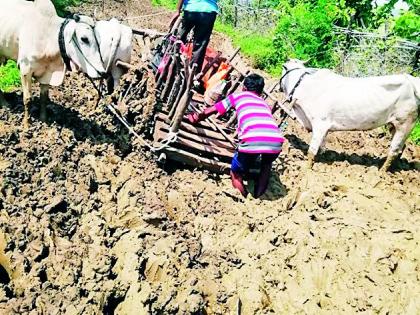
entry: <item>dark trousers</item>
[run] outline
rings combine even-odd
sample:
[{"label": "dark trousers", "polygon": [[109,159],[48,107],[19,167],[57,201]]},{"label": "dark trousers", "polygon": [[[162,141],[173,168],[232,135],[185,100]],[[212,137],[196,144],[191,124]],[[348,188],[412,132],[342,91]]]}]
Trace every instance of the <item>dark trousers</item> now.
[{"label": "dark trousers", "polygon": [[195,63],[197,64],[197,72],[200,72],[203,64],[206,51],[210,38],[216,18],[217,14],[216,12],[196,12],[184,11],[179,35],[180,35],[182,41],[185,43],[187,38],[188,33],[194,28],[193,46],[192,59],[192,64]]}]

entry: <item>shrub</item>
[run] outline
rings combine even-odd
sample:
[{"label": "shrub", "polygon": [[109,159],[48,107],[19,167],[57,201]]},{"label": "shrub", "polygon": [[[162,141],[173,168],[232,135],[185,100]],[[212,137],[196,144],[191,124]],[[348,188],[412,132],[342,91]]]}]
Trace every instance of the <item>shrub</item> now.
[{"label": "shrub", "polygon": [[75,6],[79,5],[83,0],[52,0],[57,11],[58,15],[63,16],[67,15],[69,13],[67,9],[68,7]]},{"label": "shrub", "polygon": [[411,11],[407,11],[396,19],[395,24],[393,30],[394,33],[399,36],[410,40],[420,42],[420,16]]},{"label": "shrub", "polygon": [[285,6],[282,14],[279,19],[275,32],[275,37],[273,43],[275,50],[275,54],[269,58],[276,63],[282,63],[289,58],[296,58],[304,60],[310,59],[309,65],[319,67],[330,67],[335,64],[332,51],[334,41],[333,24],[339,11],[332,0],[318,0],[313,3],[303,2],[299,2],[294,6]]},{"label": "shrub", "polygon": [[420,123],[418,120],[417,122],[411,133],[409,137],[415,144],[420,145]]},{"label": "shrub", "polygon": [[0,67],[0,90],[7,92],[11,90],[16,87],[20,86],[20,76],[19,71],[15,62],[10,60],[4,66]]}]

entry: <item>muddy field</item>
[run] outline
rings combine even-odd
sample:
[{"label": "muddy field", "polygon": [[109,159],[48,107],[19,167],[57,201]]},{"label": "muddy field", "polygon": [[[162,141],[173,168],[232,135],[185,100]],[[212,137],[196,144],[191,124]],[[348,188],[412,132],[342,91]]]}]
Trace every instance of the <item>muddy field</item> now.
[{"label": "muddy field", "polygon": [[[32,105],[30,129],[24,133],[21,126],[23,106],[20,92],[6,95],[11,106],[0,108],[0,314],[314,314],[420,314],[420,174],[419,169],[420,147],[408,143],[402,160],[391,174],[378,173],[390,141],[389,136],[380,129],[370,132],[335,133],[328,136],[327,151],[319,157],[312,172],[304,172],[305,154],[310,135],[292,121],[285,132],[288,141],[271,177],[269,190],[261,199],[243,198],[231,187],[229,178],[169,163],[165,168],[158,167],[150,153],[139,149],[111,115],[101,107],[95,107],[96,95],[90,83],[81,76],[71,74],[66,79],[66,85],[52,91],[52,102],[48,106],[48,122],[40,122],[37,105]],[[140,1],[132,1],[128,7],[112,1],[106,3],[104,16],[137,16],[162,11]],[[165,30],[164,22],[172,15],[165,14],[134,21],[132,25]],[[144,126],[150,110],[150,100],[138,103],[140,125]]]}]

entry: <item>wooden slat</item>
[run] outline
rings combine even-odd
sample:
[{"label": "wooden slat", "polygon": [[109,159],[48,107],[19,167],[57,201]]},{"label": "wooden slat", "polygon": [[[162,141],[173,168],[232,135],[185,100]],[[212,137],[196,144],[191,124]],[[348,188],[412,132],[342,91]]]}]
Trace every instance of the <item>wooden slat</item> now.
[{"label": "wooden slat", "polygon": [[190,152],[184,150],[168,147],[162,151],[164,151],[167,154],[168,158],[186,164],[207,169],[213,172],[221,173],[225,173],[225,174],[229,173],[230,165],[226,163],[217,161],[207,158],[198,156]]},{"label": "wooden slat", "polygon": [[[217,147],[213,147],[213,146],[195,142],[181,137],[178,137],[176,143],[180,144],[186,147],[186,149],[189,148],[195,149],[212,155],[216,155],[221,157],[232,158],[233,156],[234,150],[230,150],[223,148]],[[167,132],[161,130],[155,129],[154,136],[154,141],[159,142],[167,138]]]},{"label": "wooden slat", "polygon": [[194,93],[192,99],[194,101],[198,103],[204,104],[204,95],[198,93]]},{"label": "wooden slat", "polygon": [[[183,130],[179,130],[179,131],[178,135],[184,138],[195,141],[199,143],[201,143],[217,147],[225,148],[229,150],[233,150],[235,149],[230,142],[209,138],[205,136],[201,135],[201,136],[193,133],[191,132],[187,132]],[[169,125],[162,121],[158,120],[156,123],[155,128],[167,132],[169,131]]]},{"label": "wooden slat", "polygon": [[[203,135],[213,139],[224,140],[225,138],[219,133],[202,127],[204,125],[200,124],[202,126],[200,127],[197,127],[190,124],[185,121],[184,120],[181,124],[181,129],[190,132],[200,135]],[[167,124],[170,124],[170,121],[166,114],[159,112],[156,116],[156,118],[163,121]]]}]

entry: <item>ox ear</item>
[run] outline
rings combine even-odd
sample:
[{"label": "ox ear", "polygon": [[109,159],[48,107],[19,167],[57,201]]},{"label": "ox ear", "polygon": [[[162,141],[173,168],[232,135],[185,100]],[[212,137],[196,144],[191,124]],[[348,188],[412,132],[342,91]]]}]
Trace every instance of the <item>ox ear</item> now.
[{"label": "ox ear", "polygon": [[78,23],[84,23],[92,27],[92,29],[95,25],[95,20],[92,18],[88,16],[76,14],[73,14],[72,18]]},{"label": "ox ear", "polygon": [[72,18],[78,23],[79,21],[80,23],[80,16],[77,14],[73,14]]}]

